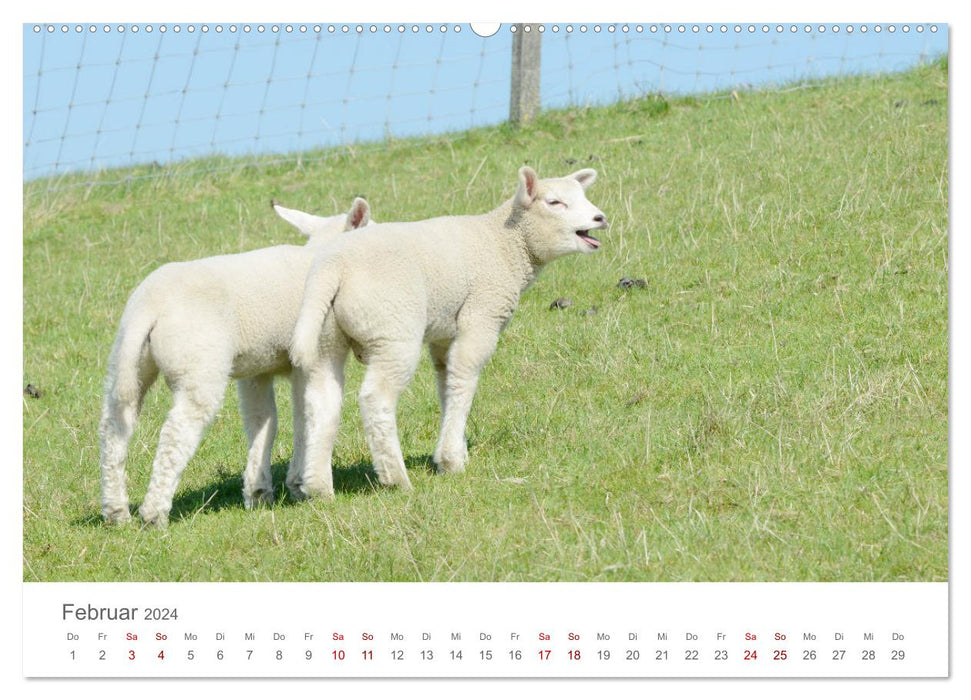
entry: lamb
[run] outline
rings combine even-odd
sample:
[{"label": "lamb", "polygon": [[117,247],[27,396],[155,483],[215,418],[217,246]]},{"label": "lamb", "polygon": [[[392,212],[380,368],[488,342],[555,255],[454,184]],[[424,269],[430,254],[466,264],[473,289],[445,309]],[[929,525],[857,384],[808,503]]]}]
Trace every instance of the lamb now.
[{"label": "lamb", "polygon": [[442,417],[440,434],[433,458],[438,473],[463,472],[468,456],[465,429],[480,371],[492,354],[523,293],[547,263],[570,253],[593,253],[602,245],[589,231],[608,227],[605,215],[586,198],[585,190],[596,180],[596,170],[584,169],[563,178],[541,180],[529,166],[520,168],[517,194],[490,213],[473,216],[451,216],[417,222],[374,225],[361,233],[320,247],[309,273],[290,351],[295,373],[304,389],[306,445],[286,476],[288,491],[298,497],[333,496],[331,458],[340,416],[346,356],[350,349],[366,366],[359,399],[366,437],[379,483],[411,489],[397,434],[396,401],[416,370],[423,343],[428,345],[436,374]]},{"label": "lamb", "polygon": [[[342,232],[368,225],[371,208],[364,199],[356,197],[348,214],[322,218],[273,205],[275,211],[309,237],[306,246],[283,245],[237,254],[166,264],[151,273],[133,292],[126,305],[110,356],[99,434],[100,449],[102,518],[108,523],[123,523],[130,519],[125,472],[127,449],[146,393],[160,372],[172,390],[173,404],[162,428],[147,495],[138,512],[146,524],[166,525],[180,475],[195,452],[206,427],[221,404],[229,379],[236,379],[242,416],[249,445],[242,485],[245,507],[274,501],[270,459],[277,423],[273,386],[274,375],[290,373],[288,349],[302,297],[304,280],[317,249]],[[303,446],[303,391],[293,385],[295,453]]]}]

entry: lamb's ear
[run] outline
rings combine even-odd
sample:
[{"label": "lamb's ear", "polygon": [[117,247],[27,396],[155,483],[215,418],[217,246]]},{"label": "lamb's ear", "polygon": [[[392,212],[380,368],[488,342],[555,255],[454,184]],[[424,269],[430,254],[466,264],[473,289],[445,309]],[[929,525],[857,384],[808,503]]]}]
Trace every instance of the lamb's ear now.
[{"label": "lamb's ear", "polygon": [[344,231],[347,231],[367,226],[370,221],[370,208],[368,203],[363,197],[356,197],[348,214]]},{"label": "lamb's ear", "polygon": [[569,177],[578,181],[583,189],[586,190],[589,186],[593,184],[597,177],[597,173],[595,169],[583,169],[572,174]]},{"label": "lamb's ear", "polygon": [[323,227],[328,225],[328,219],[307,213],[299,210],[291,209],[281,206],[275,199],[271,201],[271,205],[275,212],[283,219],[299,230],[299,232],[305,236],[309,237],[315,234]]},{"label": "lamb's ear", "polygon": [[522,166],[519,171],[519,187],[516,196],[516,202],[523,207],[529,207],[537,195],[539,178],[533,169],[528,166]]}]

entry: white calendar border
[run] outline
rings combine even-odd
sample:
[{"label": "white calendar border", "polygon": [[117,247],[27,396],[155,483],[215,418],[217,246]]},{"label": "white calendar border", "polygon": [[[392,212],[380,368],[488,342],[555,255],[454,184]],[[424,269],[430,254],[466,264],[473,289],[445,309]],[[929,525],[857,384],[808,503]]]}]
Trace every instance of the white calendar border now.
[{"label": "white calendar border", "polygon": [[[25,681],[21,675],[22,661],[8,643],[3,657],[4,677],[11,687],[35,698],[63,696],[78,682],[85,691],[135,696],[142,700],[171,697],[173,692],[234,693],[236,698],[283,692],[361,693],[399,691],[420,693],[425,697],[494,697],[497,692],[561,693],[568,697],[605,689],[618,695],[654,693],[685,695],[697,690],[708,696],[719,687],[720,681],[698,680],[606,681],[561,680],[468,682],[462,680],[392,681],[328,680],[325,687],[314,681],[259,681],[246,680],[141,682],[137,681]],[[194,20],[209,21],[219,16],[241,21],[302,18],[324,14],[328,21],[423,21],[429,19],[463,22],[473,20],[550,21],[552,3],[491,0],[481,9],[442,1],[404,6],[385,0],[368,7],[279,2],[251,10],[228,4],[200,10],[199,3],[171,0],[161,7],[149,6],[126,7],[124,21]],[[631,14],[649,15],[651,21],[700,21],[765,18],[775,21],[867,21],[844,2],[817,0],[809,12],[771,2],[732,3],[728,18],[723,4],[710,1],[688,5],[637,6],[635,13],[622,0],[601,1],[569,9],[568,21],[632,20]],[[6,383],[3,419],[5,443],[15,447],[4,511],[13,521],[4,529],[9,535],[0,539],[7,577],[4,600],[16,609],[22,593],[22,436],[17,436],[22,358],[22,342],[3,348]],[[951,663],[951,681],[840,681],[731,680],[730,689],[750,697],[818,698],[820,692],[880,693],[881,698],[909,698],[926,691],[936,697],[955,696],[958,677],[969,675]],[[100,8],[97,2],[79,4],[55,0],[42,8],[19,5],[19,18],[5,23],[6,41],[0,42],[5,60],[8,94],[21,92],[21,23],[40,18],[63,21],[119,19],[117,10]],[[22,278],[22,245],[18,236],[9,234],[21,229],[21,171],[19,159],[7,158],[4,211],[9,218],[1,276],[8,301],[19,298],[16,285]],[[967,201],[953,200],[953,182],[961,180],[968,153],[962,133],[952,128],[950,265],[967,266],[966,244],[952,232],[963,231]],[[967,576],[967,558],[951,557],[951,659],[971,657],[966,640],[966,604],[955,593]],[[890,1],[881,5],[881,19],[910,20],[946,21],[951,15],[949,3],[927,0],[921,3]],[[966,83],[960,65],[964,24],[951,25],[951,61],[958,59],[958,70],[951,73],[951,124],[959,123],[955,115],[968,115]],[[967,276],[952,275],[950,295],[952,358],[968,347],[966,317],[960,325],[953,309],[961,309],[968,299]],[[959,362],[950,362],[950,426],[967,416],[967,376]],[[968,453],[962,430],[950,430],[950,464],[966,464]],[[967,508],[951,509],[951,543],[965,543]],[[961,469],[953,469],[950,482],[950,504],[962,504],[967,491]],[[22,304],[7,303],[3,321],[22,332]],[[5,617],[12,621],[20,617],[13,612]]]}]

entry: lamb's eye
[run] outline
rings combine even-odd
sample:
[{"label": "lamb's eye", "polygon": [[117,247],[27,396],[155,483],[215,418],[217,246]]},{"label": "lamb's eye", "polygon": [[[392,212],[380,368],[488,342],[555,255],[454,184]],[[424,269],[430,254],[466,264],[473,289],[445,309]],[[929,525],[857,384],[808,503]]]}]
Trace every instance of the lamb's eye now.
[{"label": "lamb's eye", "polygon": [[553,199],[547,199],[547,204],[551,206],[555,206],[559,205],[564,207],[567,205],[565,203],[559,200]]}]

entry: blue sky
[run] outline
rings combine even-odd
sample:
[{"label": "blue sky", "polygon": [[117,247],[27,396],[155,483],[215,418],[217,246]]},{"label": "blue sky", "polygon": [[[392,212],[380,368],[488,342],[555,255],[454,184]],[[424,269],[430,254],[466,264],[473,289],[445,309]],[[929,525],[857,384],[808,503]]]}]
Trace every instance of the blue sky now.
[{"label": "blue sky", "polygon": [[[209,154],[290,153],[323,146],[457,130],[501,122],[508,114],[511,35],[507,24],[489,39],[475,35],[468,25],[390,25],[339,25],[253,24],[223,25],[156,25],[82,25],[23,25],[24,178],[156,161],[165,162]],[[541,86],[543,107],[601,103],[652,92],[693,93],[750,86],[762,87],[827,76],[903,70],[947,52],[947,26],[929,25],[878,25],[854,25],[852,34],[841,25],[779,25],[723,25],[635,24],[548,25],[543,33]]]}]

